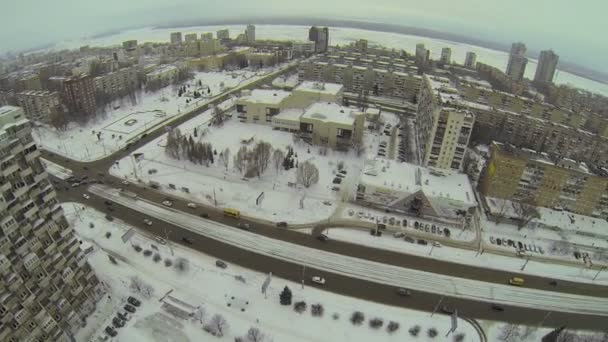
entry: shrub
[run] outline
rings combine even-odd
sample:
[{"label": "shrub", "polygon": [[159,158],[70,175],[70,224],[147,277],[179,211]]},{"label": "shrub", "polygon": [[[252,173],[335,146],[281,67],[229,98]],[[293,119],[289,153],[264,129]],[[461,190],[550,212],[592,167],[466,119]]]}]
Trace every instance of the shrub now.
[{"label": "shrub", "polygon": [[320,304],[313,304],[311,307],[311,312],[312,316],[318,317],[323,316],[324,310],[323,306],[319,303]]},{"label": "shrub", "polygon": [[143,251],[143,255],[146,257],[148,257],[152,255],[154,253],[150,250],[147,250],[147,249]]},{"label": "shrub", "polygon": [[355,311],[352,315],[350,319],[351,323],[354,325],[361,325],[365,319],[365,317],[363,313],[359,311]]},{"label": "shrub", "polygon": [[438,334],[438,333],[437,329],[433,328],[429,328],[431,329],[428,329],[427,333],[430,338],[435,338]]},{"label": "shrub", "polygon": [[279,296],[280,298],[280,304],[283,305],[291,305],[292,301],[292,294],[290,289],[286,286],[285,287]]},{"label": "shrub", "polygon": [[387,326],[387,331],[391,334],[395,332],[399,329],[400,326],[399,323],[398,323],[394,321],[390,321]]},{"label": "shrub", "polygon": [[455,335],[454,334],[453,340],[456,342],[460,342],[464,341],[465,337],[465,334],[464,333],[460,333]]},{"label": "shrub", "polygon": [[173,260],[167,259],[164,260],[164,264],[167,268],[168,267],[172,266],[173,262],[171,261]]},{"label": "shrub", "polygon": [[334,320],[338,320],[340,317],[341,316],[337,313],[335,313],[332,315],[332,319]]},{"label": "shrub", "polygon": [[381,318],[377,318],[377,317],[369,321],[369,326],[374,329],[378,329],[382,327],[383,325],[383,321]]},{"label": "shrub", "polygon": [[140,252],[142,251],[142,247],[138,245],[133,245],[134,250],[139,253]]},{"label": "shrub", "polygon": [[415,337],[418,336],[419,333],[421,329],[419,325],[415,325],[415,326],[409,329],[408,331],[410,335]]},{"label": "shrub", "polygon": [[189,268],[189,263],[187,259],[179,257],[176,261],[175,268],[179,273],[182,273],[186,272]]},{"label": "shrub", "polygon": [[301,313],[300,314],[306,310],[307,306],[306,302],[302,301],[301,301],[294,303],[294,309],[297,313]]},{"label": "shrub", "polygon": [[153,259],[153,261],[157,263],[161,260],[162,260],[162,259],[159,253],[155,253]]},{"label": "shrub", "polygon": [[105,236],[108,240],[110,238],[112,234],[110,233],[112,232],[106,232]]}]

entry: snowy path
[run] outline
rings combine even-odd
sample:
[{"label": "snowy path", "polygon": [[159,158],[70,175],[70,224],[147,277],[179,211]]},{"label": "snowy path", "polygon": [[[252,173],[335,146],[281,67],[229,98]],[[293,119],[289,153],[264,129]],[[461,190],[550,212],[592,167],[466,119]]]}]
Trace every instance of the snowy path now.
[{"label": "snowy path", "polygon": [[529,308],[551,311],[608,316],[608,298],[600,298],[501,285],[402,268],[370,261],[322,251],[276,240],[203,219],[184,213],[162,207],[146,201],[131,199],[120,195],[118,190],[106,186],[94,185],[89,188],[90,192],[146,214],[156,219],[180,226],[208,237],[246,250],[342,275],[374,282],[455,297]]}]

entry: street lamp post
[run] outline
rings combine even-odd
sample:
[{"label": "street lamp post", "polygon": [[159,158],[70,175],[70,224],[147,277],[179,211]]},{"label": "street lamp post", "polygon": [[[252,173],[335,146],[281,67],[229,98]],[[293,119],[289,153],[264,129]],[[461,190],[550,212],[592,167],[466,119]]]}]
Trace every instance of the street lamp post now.
[{"label": "street lamp post", "polygon": [[530,260],[530,258],[527,258],[524,264],[522,265],[521,270],[523,271]]},{"label": "street lamp post", "polygon": [[602,270],[604,270],[608,267],[605,266],[602,266],[595,275],[592,280],[596,280],[596,279]]},{"label": "street lamp post", "polygon": [[169,239],[169,234],[173,231],[169,231],[165,228],[164,227],[165,238],[168,246],[170,250],[172,256],[174,256],[174,252]]},{"label": "street lamp post", "polygon": [[543,325],[547,318],[550,316],[551,312],[552,311],[548,311],[546,315],[543,318],[539,324],[539,327]]},{"label": "street lamp post", "polygon": [[431,318],[433,316],[441,304],[444,298],[444,296],[441,296],[440,299],[434,308],[431,314]]}]

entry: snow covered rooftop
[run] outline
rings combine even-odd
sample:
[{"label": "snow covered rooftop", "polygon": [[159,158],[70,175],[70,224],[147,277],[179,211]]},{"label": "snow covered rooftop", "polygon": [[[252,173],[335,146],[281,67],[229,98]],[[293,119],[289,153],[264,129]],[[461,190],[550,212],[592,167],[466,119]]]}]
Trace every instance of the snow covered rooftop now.
[{"label": "snow covered rooftop", "polygon": [[360,180],[361,183],[387,189],[409,193],[414,193],[422,190],[427,197],[439,197],[462,202],[471,206],[476,205],[475,197],[468,179],[466,175],[452,171],[421,167],[417,165],[406,163],[400,163],[382,158],[376,158],[375,160],[366,160]]},{"label": "snow covered rooftop", "polygon": [[308,107],[302,116],[302,118],[308,118],[317,120],[321,120],[325,122],[332,122],[341,124],[350,125],[354,123],[355,117],[355,113],[352,109],[333,103],[325,103],[317,102]]},{"label": "snow covered rooftop", "polygon": [[459,79],[466,81],[464,82],[466,82],[470,83],[479,87],[490,89],[492,89],[492,87],[490,83],[484,80],[479,79],[469,76],[464,76]]},{"label": "snow covered rooftop", "polygon": [[157,67],[151,72],[148,75],[152,76],[164,73],[170,71],[175,70],[178,68],[174,65],[168,65],[164,64],[166,65],[160,65]]},{"label": "snow covered rooftop", "polygon": [[284,110],[283,110],[278,114],[273,117],[273,119],[294,120],[299,120],[302,115],[304,114],[305,110],[300,108],[289,108]]},{"label": "snow covered rooftop", "polygon": [[259,89],[254,89],[247,95],[241,97],[241,99],[252,103],[257,103],[278,104],[282,102],[286,98],[292,94],[286,91],[279,90]]},{"label": "snow covered rooftop", "polygon": [[295,88],[295,90],[326,94],[337,95],[343,88],[342,84],[326,83],[321,83],[317,82],[305,81]]}]

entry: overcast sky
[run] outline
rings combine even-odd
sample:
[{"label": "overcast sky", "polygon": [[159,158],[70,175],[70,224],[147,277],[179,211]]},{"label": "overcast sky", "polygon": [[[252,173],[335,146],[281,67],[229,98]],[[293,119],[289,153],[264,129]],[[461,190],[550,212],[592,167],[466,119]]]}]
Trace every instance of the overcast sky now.
[{"label": "overcast sky", "polygon": [[211,19],[263,16],[309,16],[373,21],[447,31],[504,43],[519,40],[524,41],[530,49],[538,50],[552,48],[564,59],[608,72],[604,56],[608,56],[608,39],[604,36],[608,30],[608,22],[605,18],[608,8],[608,0],[431,0],[305,0],[81,0],[0,0],[0,53],[18,49],[28,48],[69,38],[74,38],[119,28],[159,24],[178,20]]}]

